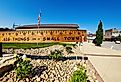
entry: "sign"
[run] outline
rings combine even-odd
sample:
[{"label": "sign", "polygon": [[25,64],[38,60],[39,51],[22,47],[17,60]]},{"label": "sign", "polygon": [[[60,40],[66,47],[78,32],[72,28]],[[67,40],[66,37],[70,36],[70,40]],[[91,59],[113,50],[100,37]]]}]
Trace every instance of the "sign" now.
[{"label": "sign", "polygon": [[33,31],[30,30],[26,31],[1,31],[0,34],[0,42],[9,42],[7,43],[11,42],[24,43],[29,43],[44,42],[79,42],[86,41],[86,37],[87,33],[86,35],[86,30],[45,30]]}]

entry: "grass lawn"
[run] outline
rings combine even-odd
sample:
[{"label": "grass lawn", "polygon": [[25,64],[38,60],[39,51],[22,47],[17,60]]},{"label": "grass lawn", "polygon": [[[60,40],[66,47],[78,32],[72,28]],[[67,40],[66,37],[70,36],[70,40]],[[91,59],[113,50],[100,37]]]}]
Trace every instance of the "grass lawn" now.
[{"label": "grass lawn", "polygon": [[75,45],[73,44],[63,43],[55,42],[57,43],[51,42],[49,43],[37,43],[39,44],[35,43],[2,43],[3,50],[4,49],[12,48],[17,49],[22,48],[22,49],[35,48],[42,48],[51,46],[56,45]]}]

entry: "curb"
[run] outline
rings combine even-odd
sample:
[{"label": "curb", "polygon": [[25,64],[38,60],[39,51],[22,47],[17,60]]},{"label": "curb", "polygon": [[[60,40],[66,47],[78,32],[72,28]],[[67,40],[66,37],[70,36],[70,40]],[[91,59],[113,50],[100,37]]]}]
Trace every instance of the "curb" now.
[{"label": "curb", "polygon": [[88,64],[89,64],[90,68],[94,70],[94,74],[96,78],[97,81],[100,82],[104,82],[104,81],[97,71],[93,65],[90,60],[87,60]]}]

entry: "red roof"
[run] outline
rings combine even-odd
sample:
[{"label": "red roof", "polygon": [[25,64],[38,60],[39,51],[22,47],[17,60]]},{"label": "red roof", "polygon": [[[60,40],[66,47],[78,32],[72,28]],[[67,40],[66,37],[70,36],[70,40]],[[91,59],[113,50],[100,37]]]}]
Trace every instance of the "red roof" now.
[{"label": "red roof", "polygon": [[[39,28],[40,27],[41,28],[78,28],[80,27],[76,24],[40,24]],[[37,26],[37,24],[33,25],[25,25],[16,27],[16,29],[31,29],[38,28],[38,24]]]}]

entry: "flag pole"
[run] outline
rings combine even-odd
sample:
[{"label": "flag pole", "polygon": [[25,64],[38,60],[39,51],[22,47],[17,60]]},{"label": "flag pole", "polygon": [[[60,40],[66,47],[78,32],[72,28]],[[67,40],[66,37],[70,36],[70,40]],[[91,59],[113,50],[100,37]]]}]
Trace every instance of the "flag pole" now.
[{"label": "flag pole", "polygon": [[[41,13],[40,11],[38,18],[38,31],[40,26],[40,21]],[[38,46],[38,40],[37,42],[37,48]]]}]

